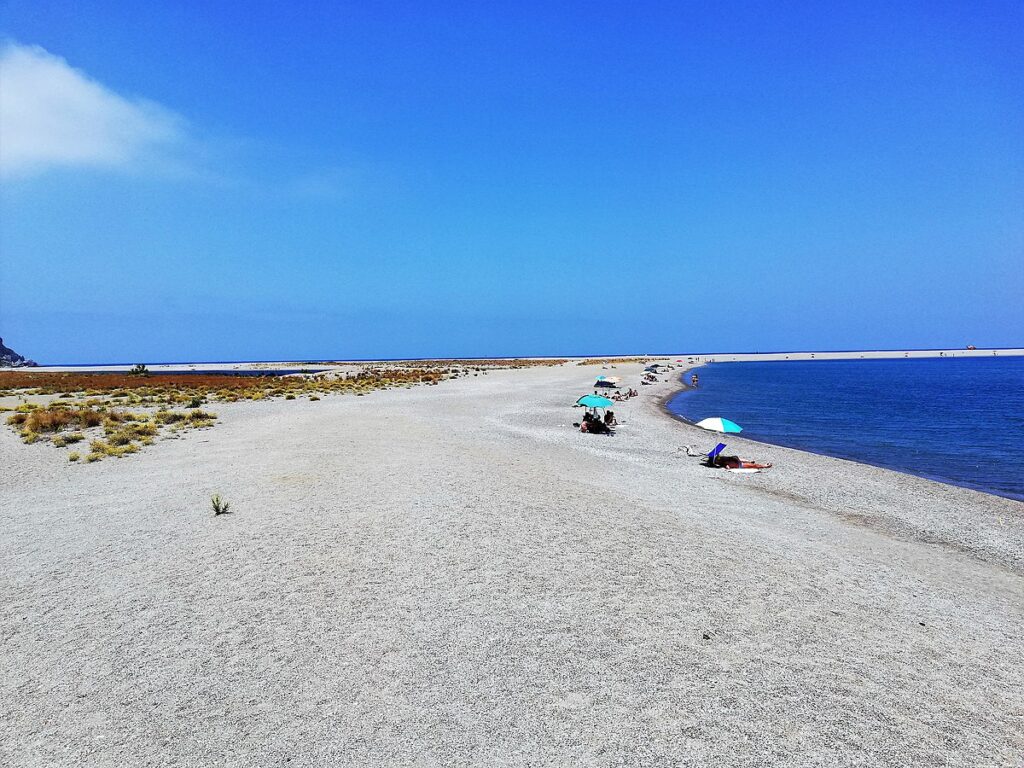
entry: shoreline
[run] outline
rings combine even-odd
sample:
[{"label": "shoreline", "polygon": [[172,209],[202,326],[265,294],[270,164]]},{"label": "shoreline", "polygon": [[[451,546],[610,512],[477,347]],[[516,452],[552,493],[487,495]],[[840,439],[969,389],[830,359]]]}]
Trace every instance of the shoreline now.
[{"label": "shoreline", "polygon": [[[915,472],[900,466],[872,462],[867,460],[813,450],[807,447],[788,445],[763,438],[749,437],[732,434],[731,438],[808,454],[894,472],[912,477],[988,495],[1001,499],[1024,504],[1024,495],[1009,495],[995,492],[987,488],[936,476]],[[690,367],[680,373],[678,387],[660,396],[658,402],[658,409],[674,422],[696,428],[696,423],[685,417],[672,411],[669,407],[669,403],[681,394],[694,391],[694,387],[684,382],[684,378],[689,372],[707,364],[701,363]],[[740,362],[758,362],[756,361],[736,361]],[[709,431],[709,435],[717,434]]]}]

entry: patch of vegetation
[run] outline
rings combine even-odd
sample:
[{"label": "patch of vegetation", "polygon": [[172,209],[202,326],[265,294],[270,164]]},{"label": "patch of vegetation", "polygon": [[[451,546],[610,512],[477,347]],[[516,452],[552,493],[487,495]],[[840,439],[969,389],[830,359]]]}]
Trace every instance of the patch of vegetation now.
[{"label": "patch of vegetation", "polygon": [[80,454],[77,452],[70,452],[68,455],[68,460],[71,462],[77,462],[80,458]]},{"label": "patch of vegetation", "polygon": [[621,357],[619,358],[593,358],[580,360],[576,363],[578,366],[597,365],[614,365],[621,364],[648,363],[656,358],[638,357]]},{"label": "patch of vegetation", "polygon": [[219,494],[214,494],[211,498],[211,504],[215,516],[217,516],[230,513],[230,503],[223,500]]},{"label": "patch of vegetation", "polygon": [[93,440],[90,444],[91,454],[96,454],[102,457],[104,455],[110,455],[114,448],[111,444],[103,440]]},{"label": "patch of vegetation", "polygon": [[[84,458],[89,463],[110,456],[126,455],[154,442],[154,438],[164,432],[213,427],[218,417],[200,407],[210,401],[231,402],[280,398],[294,400],[304,397],[314,402],[329,394],[353,394],[361,397],[375,390],[437,384],[445,379],[478,374],[496,369],[559,365],[567,360],[508,360],[412,361],[364,364],[340,363],[346,369],[296,375],[152,374],[142,363],[127,373],[47,373],[21,369],[0,372],[0,395],[58,395],[60,400],[45,407],[32,402],[20,403],[6,419],[26,443],[48,441],[59,447],[89,439],[93,448]],[[127,406],[147,410],[141,413],[127,410]]]}]

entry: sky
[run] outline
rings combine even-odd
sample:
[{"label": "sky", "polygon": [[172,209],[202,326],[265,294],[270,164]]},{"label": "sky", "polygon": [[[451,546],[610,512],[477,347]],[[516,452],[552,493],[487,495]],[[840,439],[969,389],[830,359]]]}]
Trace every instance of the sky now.
[{"label": "sky", "polygon": [[613,354],[1024,345],[1024,6],[1019,2],[741,2],[165,3],[0,1],[0,337],[16,351],[45,363],[69,363]]}]

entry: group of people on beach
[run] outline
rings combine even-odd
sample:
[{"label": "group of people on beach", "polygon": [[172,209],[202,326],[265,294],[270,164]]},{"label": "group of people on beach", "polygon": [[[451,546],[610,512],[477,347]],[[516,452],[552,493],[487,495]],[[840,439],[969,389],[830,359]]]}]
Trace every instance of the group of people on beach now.
[{"label": "group of people on beach", "polygon": [[603,419],[594,412],[589,411],[585,413],[579,427],[581,432],[595,434],[604,434],[608,435],[612,434],[612,429],[617,423],[613,411],[607,410]]},{"label": "group of people on beach", "polygon": [[635,389],[629,388],[626,393],[621,393],[621,390],[616,390],[614,394],[610,396],[610,399],[620,402],[622,402],[634,397],[638,396],[638,392]]}]

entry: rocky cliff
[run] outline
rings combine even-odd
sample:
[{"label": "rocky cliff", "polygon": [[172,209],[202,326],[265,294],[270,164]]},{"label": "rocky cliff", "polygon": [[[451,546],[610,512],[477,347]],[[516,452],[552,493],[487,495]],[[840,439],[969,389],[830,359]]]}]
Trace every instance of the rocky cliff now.
[{"label": "rocky cliff", "polygon": [[0,367],[12,367],[35,366],[35,362],[25,358],[3,344],[3,339],[0,337]]}]

